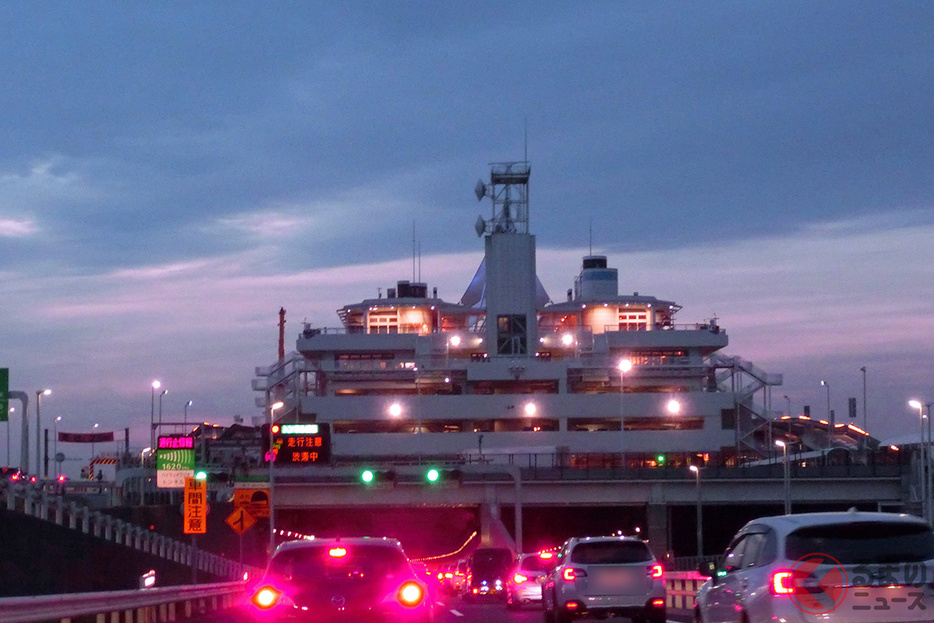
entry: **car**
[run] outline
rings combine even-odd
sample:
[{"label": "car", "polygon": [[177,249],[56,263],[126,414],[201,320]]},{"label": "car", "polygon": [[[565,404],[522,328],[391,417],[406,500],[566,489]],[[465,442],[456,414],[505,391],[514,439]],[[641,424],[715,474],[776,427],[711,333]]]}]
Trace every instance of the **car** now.
[{"label": "car", "polygon": [[358,537],[299,540],[283,543],[276,550],[262,578],[250,595],[248,619],[252,621],[309,621],[333,623],[344,622],[385,622],[430,623],[434,616],[433,605],[424,582],[412,569],[399,542],[395,539]]},{"label": "car", "polygon": [[455,592],[454,588],[455,566],[452,564],[441,565],[438,569],[437,576],[441,592],[445,594],[452,594]]},{"label": "car", "polygon": [[506,575],[506,607],[512,609],[531,603],[541,603],[542,597],[542,586],[547,574],[555,564],[556,557],[553,551],[543,551],[537,553],[521,554],[516,558],[515,562]]},{"label": "car", "polygon": [[697,591],[693,616],[695,622],[741,621],[752,623],[768,621],[835,623],[934,621],[934,530],[921,518],[903,514],[851,510],[844,512],[817,512],[765,517],[749,521],[732,539],[721,562],[706,562],[697,570],[710,578]]},{"label": "car", "polygon": [[460,594],[463,592],[466,580],[468,569],[468,561],[465,559],[460,559],[453,569],[453,576],[450,584],[452,593],[456,594]]},{"label": "car", "polygon": [[508,572],[514,557],[512,552],[509,548],[487,547],[479,547],[469,556],[464,584],[462,588],[463,597],[467,601],[485,598],[505,599],[505,586]]},{"label": "car", "polygon": [[545,623],[565,623],[579,619],[617,617],[627,617],[638,623],[664,623],[666,619],[666,595],[663,568],[644,540],[626,536],[575,537],[565,542],[558,553],[558,563],[548,576],[542,590]]}]

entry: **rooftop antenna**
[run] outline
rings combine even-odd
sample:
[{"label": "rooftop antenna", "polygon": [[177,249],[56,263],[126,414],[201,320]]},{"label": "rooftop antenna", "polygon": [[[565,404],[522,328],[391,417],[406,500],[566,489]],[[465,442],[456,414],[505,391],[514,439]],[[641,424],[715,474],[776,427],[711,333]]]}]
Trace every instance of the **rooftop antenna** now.
[{"label": "rooftop antenna", "polygon": [[412,281],[416,283],[416,222],[413,218],[412,239],[412,277]]},{"label": "rooftop antenna", "polygon": [[589,255],[593,255],[593,219],[592,214],[590,218],[589,237]]}]

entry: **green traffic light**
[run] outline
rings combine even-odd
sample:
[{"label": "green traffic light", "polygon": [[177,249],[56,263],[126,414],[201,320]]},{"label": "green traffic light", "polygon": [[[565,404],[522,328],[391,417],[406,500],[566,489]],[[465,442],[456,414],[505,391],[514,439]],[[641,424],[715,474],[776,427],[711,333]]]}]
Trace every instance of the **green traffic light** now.
[{"label": "green traffic light", "polygon": [[657,462],[660,464],[664,463],[665,461],[665,456],[663,455],[658,455],[656,458]]},{"label": "green traffic light", "polygon": [[371,470],[364,470],[361,475],[361,480],[365,483],[370,483],[374,480],[375,476],[374,472]]},{"label": "green traffic light", "polygon": [[195,477],[198,480],[206,480],[207,478],[207,473],[204,471],[200,471],[196,472]]},{"label": "green traffic light", "polygon": [[438,469],[432,468],[426,473],[426,477],[429,482],[437,482],[440,478],[440,473]]}]

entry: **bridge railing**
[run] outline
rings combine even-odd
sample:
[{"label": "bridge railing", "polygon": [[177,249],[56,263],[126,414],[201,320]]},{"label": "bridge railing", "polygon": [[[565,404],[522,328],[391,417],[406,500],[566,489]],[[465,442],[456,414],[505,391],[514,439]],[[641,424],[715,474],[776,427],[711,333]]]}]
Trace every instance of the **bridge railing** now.
[{"label": "bridge railing", "polygon": [[0,623],[26,623],[90,621],[107,621],[111,623],[164,623],[209,615],[235,606],[240,602],[245,591],[245,585],[241,582],[117,591],[21,597],[0,598]]},{"label": "bridge railing", "polygon": [[[249,575],[255,575],[259,570],[212,553],[197,549],[188,544],[148,530],[102,512],[96,511],[34,486],[9,482],[0,482],[0,502],[6,510],[14,511],[135,549],[135,550],[188,566],[220,578],[234,579]],[[5,621],[0,608],[0,623]]]}]

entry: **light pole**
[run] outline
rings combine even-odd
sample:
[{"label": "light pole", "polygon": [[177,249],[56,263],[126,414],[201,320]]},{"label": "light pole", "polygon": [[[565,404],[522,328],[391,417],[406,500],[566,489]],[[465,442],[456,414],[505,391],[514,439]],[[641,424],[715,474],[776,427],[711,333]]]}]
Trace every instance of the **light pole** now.
[{"label": "light pole", "polygon": [[697,465],[692,465],[688,468],[696,475],[696,514],[697,518],[696,527],[697,557],[703,556],[703,530],[702,507],[701,484],[701,474],[700,469]]},{"label": "light pole", "polygon": [[54,419],[53,424],[53,450],[54,458],[56,465],[56,479],[61,475],[60,468],[61,470],[61,464],[58,460],[57,445],[57,423],[63,419],[60,415]]},{"label": "light pole", "polygon": [[161,430],[162,420],[162,399],[167,393],[168,389],[163,389],[159,396],[158,424]]},{"label": "light pole", "polygon": [[627,358],[622,358],[618,364],[618,368],[620,373],[620,418],[621,422],[620,439],[622,466],[625,470],[626,467],[625,454],[625,432],[624,401],[625,375],[632,370],[632,361]]},{"label": "light pole", "polygon": [[152,389],[151,400],[151,442],[150,447],[154,449],[156,445],[155,433],[156,429],[155,420],[155,391],[161,387],[161,382],[158,380],[154,380],[151,385]]},{"label": "light pole", "polygon": [[188,400],[185,404],[184,406],[183,425],[187,427],[187,411],[189,406],[192,406],[193,402],[192,400]]},{"label": "light pole", "polygon": [[91,461],[90,468],[91,466],[91,471],[90,475],[92,480],[94,478],[93,467],[94,466],[95,448],[94,435],[96,435],[96,430],[99,426],[99,424],[95,423],[92,428],[92,438],[91,445],[92,443]]},{"label": "light pole", "polygon": [[866,389],[867,385],[866,380],[867,366],[863,366],[859,369],[862,373],[863,397],[863,405],[864,423],[863,430],[868,432],[868,426],[867,397]]},{"label": "light pole", "polygon": [[790,396],[784,395],[783,397],[786,402],[787,406],[787,410],[786,414],[791,417],[791,401],[789,397]]},{"label": "light pole", "polygon": [[[12,467],[11,453],[10,448],[10,431],[11,419],[8,414],[7,427],[7,455],[6,453],[7,460],[6,464]],[[9,407],[9,414],[15,413],[15,407]]]},{"label": "light pole", "polygon": [[41,474],[41,435],[42,437],[40,420],[41,408],[41,397],[44,395],[50,395],[53,391],[47,388],[45,389],[36,391],[36,395],[37,399],[36,404],[36,474],[38,478]]},{"label": "light pole", "polygon": [[273,496],[274,490],[274,463],[276,456],[274,449],[274,438],[273,434],[274,416],[275,411],[283,407],[284,403],[280,400],[270,405],[269,412],[270,427],[269,430],[269,502],[270,524],[270,550],[269,552],[270,560],[275,550],[275,521],[274,500]]},{"label": "light pole", "polygon": [[787,515],[791,514],[790,481],[790,474],[787,449],[787,444],[782,440],[776,440],[775,445],[782,448],[783,452],[783,479],[784,501],[784,513]]},{"label": "light pole", "polygon": [[835,424],[834,419],[830,407],[830,387],[829,383],[825,380],[821,380],[821,385],[825,386],[826,390],[827,402],[827,419],[830,424],[831,432],[832,435]]},{"label": "light pole", "polygon": [[[922,515],[925,519],[930,520],[929,497],[930,497],[928,481],[930,477],[930,471],[929,458],[930,450],[929,446],[930,440],[930,405],[928,405],[928,416],[924,415],[924,410],[925,404],[918,400],[910,400],[908,404],[913,408],[918,409],[920,424],[920,468],[919,473],[921,489],[920,495],[922,507]],[[927,417],[928,421],[928,440],[925,439],[925,418]]]}]

